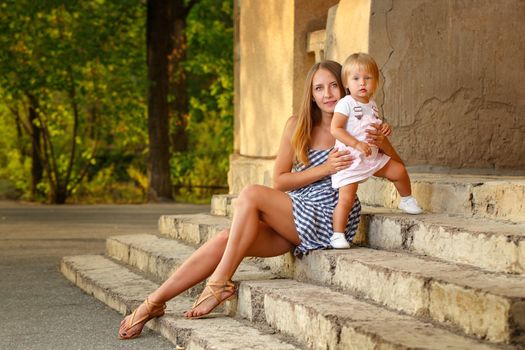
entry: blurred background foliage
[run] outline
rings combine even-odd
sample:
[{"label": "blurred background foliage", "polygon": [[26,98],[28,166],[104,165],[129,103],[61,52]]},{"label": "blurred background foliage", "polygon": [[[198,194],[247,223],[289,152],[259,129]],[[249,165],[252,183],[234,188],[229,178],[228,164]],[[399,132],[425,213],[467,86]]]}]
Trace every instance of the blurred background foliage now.
[{"label": "blurred background foliage", "polygon": [[[145,201],[148,182],[147,165],[148,147],[147,120],[146,7],[145,1],[134,0],[54,1],[8,0],[0,3],[0,150],[0,197],[56,203],[135,203]],[[188,151],[172,152],[170,161],[172,182],[176,190],[176,201],[207,202],[213,193],[226,192],[228,159],[233,143],[233,4],[231,0],[198,0],[192,7],[186,21],[187,55],[183,65],[186,75],[189,102],[186,131],[189,138]]]}]

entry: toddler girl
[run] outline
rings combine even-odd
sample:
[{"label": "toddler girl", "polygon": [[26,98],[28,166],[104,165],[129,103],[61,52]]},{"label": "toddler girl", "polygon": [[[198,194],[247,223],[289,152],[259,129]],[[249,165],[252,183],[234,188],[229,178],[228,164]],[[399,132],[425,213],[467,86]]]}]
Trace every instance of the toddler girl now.
[{"label": "toddler girl", "polygon": [[411,195],[411,186],[408,174],[403,164],[380,152],[377,146],[369,144],[365,141],[366,135],[366,130],[372,128],[371,124],[377,124],[381,133],[386,136],[391,135],[391,128],[380,120],[377,105],[372,99],[378,85],[379,75],[379,69],[374,59],[369,54],[357,53],[347,57],[342,69],[342,77],[343,83],[350,94],[338,101],[331,124],[331,132],[336,139],[336,148],[340,150],[347,149],[355,159],[350,167],[332,175],[332,187],[339,190],[339,199],[333,214],[333,225],[334,233],[331,239],[332,248],[349,248],[350,246],[343,234],[348,216],[355,200],[358,184],[365,181],[372,176],[384,177],[393,182],[401,197],[399,208],[409,214],[420,214],[422,210],[415,199]]}]

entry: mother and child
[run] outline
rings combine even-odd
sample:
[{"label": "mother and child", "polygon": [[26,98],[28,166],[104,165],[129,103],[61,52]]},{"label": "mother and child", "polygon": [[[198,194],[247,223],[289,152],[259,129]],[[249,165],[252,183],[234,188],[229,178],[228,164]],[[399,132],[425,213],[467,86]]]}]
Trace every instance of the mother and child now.
[{"label": "mother and child", "polygon": [[[390,127],[381,123],[375,103],[371,99],[378,85],[379,71],[375,62],[369,55],[360,53],[349,57],[343,67],[335,61],[324,61],[314,64],[307,75],[301,108],[297,116],[290,117],[286,123],[275,162],[273,188],[257,185],[249,185],[238,196],[231,228],[224,230],[201,246],[157,289],[150,294],[144,302],[121,322],[119,333],[120,339],[131,339],[140,335],[146,321],[163,315],[167,301],[208,278],[205,288],[190,310],[183,315],[191,319],[203,317],[237,292],[231,278],[244,257],[274,257],[293,250],[295,255],[307,254],[310,250],[348,247],[356,233],[360,218],[361,206],[356,194],[357,184],[372,176],[386,177],[394,183],[402,198],[400,209],[410,213],[418,213],[422,211],[411,196],[410,181],[402,161],[386,136],[391,133]],[[346,96],[345,87],[351,94]]]}]

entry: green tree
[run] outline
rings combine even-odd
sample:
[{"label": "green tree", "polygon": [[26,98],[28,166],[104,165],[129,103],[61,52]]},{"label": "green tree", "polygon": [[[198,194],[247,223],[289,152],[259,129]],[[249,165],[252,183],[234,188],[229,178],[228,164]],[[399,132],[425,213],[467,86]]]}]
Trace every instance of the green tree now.
[{"label": "green tree", "polygon": [[[185,65],[185,70],[191,79],[188,83],[189,107],[189,114],[187,127],[189,138],[189,147],[187,152],[174,152],[171,163],[172,167],[172,172],[176,185],[194,187],[216,187],[227,186],[228,159],[233,149],[233,2],[229,0],[201,0],[192,9],[188,16],[187,29],[188,50]],[[209,195],[208,191],[202,191],[204,196]]]},{"label": "green tree", "polygon": [[[16,125],[31,137],[33,153],[33,179],[38,175],[35,159],[42,165],[47,180],[41,184],[51,203],[64,203],[68,197],[97,163],[97,154],[103,148],[125,147],[142,143],[144,139],[145,109],[145,78],[144,31],[145,9],[141,2],[131,0],[76,2],[46,1],[37,2],[22,0],[2,2],[0,16],[0,67],[1,100],[8,106]],[[28,153],[21,148],[19,154]]]},{"label": "green tree", "polygon": [[[161,50],[157,50],[164,68],[156,76],[148,75],[148,66],[156,68],[146,44],[148,0],[96,0],[85,2],[7,0],[0,3],[0,131],[4,137],[0,142],[0,179],[8,179],[19,191],[47,197],[49,202],[62,203],[72,196],[97,196],[111,201],[113,190],[120,191],[126,187],[118,185],[131,180],[144,191],[153,177],[161,172],[151,166],[150,180],[146,180],[147,156],[159,149],[168,154],[169,168],[161,173],[176,185],[189,186],[225,186],[229,155],[232,149],[233,35],[232,0],[169,0],[171,21],[160,23],[156,30],[164,36]],[[159,107],[153,88],[163,86],[162,108],[168,111],[169,131],[165,119],[156,129],[171,136],[170,142],[148,129],[148,115],[161,115],[150,111]],[[166,191],[171,193],[171,187],[167,181]]]}]

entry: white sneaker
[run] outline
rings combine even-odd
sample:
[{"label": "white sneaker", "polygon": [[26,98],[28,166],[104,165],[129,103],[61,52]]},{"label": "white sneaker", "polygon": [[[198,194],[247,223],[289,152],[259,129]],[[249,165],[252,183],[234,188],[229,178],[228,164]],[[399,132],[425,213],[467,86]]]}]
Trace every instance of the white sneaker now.
[{"label": "white sneaker", "polygon": [[350,245],[343,234],[339,233],[334,233],[330,239],[331,246],[336,249],[343,249],[350,248]]},{"label": "white sneaker", "polygon": [[423,211],[419,205],[418,205],[417,201],[414,197],[410,196],[408,198],[404,199],[402,198],[399,204],[398,208],[405,212],[409,214],[421,214]]}]

